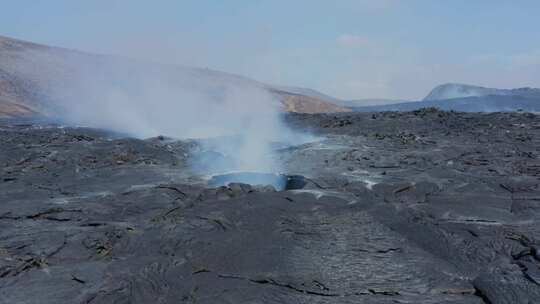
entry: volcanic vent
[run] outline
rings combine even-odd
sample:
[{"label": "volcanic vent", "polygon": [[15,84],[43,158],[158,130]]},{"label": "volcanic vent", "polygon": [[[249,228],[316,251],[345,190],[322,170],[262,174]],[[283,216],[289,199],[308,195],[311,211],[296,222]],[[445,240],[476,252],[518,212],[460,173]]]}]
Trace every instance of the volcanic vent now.
[{"label": "volcanic vent", "polygon": [[277,191],[302,189],[306,185],[306,181],[304,177],[299,175],[290,175],[269,173],[251,172],[237,172],[233,173],[221,174],[212,176],[208,183],[211,186],[215,187],[222,186],[226,186],[232,183],[243,183],[253,185],[268,185],[273,186]]}]

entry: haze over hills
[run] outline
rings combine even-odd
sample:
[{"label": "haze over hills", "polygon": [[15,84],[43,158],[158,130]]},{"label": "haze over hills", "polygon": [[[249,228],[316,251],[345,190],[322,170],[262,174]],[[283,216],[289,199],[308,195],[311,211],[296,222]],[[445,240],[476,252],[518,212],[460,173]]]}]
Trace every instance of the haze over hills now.
[{"label": "haze over hills", "polygon": [[342,100],[337,98],[318,91],[314,89],[309,88],[297,87],[287,86],[271,85],[270,87],[274,90],[278,92],[286,92],[292,94],[300,95],[318,98],[322,100],[330,101],[337,104],[344,101]]},{"label": "haze over hills", "polygon": [[439,100],[432,100],[394,104],[378,106],[366,106],[352,108],[356,111],[363,112],[392,111],[410,111],[432,107],[444,110],[451,111],[449,110],[464,112],[511,112],[515,111],[540,112],[540,99],[517,96],[488,95],[486,96],[477,96]]},{"label": "haze over hills", "polygon": [[332,97],[312,89],[296,88],[290,88],[300,93],[305,95],[328,100],[335,104],[357,111],[365,112],[368,111],[409,111],[427,107],[436,107],[443,110],[451,110],[467,112],[482,112],[515,111],[519,110],[536,112],[540,110],[540,89],[527,87],[511,89],[502,89],[455,83],[446,83],[438,86],[431,90],[426,97],[419,101],[394,99],[372,98],[353,100],[344,100]]},{"label": "haze over hills", "polygon": [[368,112],[375,111],[410,111],[428,107],[434,107],[444,110],[450,110],[468,112],[494,112],[521,111],[536,112],[540,111],[540,89],[534,88],[498,89],[462,84],[449,83],[438,86],[431,91],[422,101],[406,102],[382,105],[350,107],[356,111]]},{"label": "haze over hills", "polygon": [[[111,85],[121,88],[121,92],[113,91],[111,95],[126,95],[121,98],[128,98],[150,94],[142,89],[151,81],[152,91],[166,91],[170,87],[180,90],[184,89],[198,92],[210,100],[218,100],[230,90],[259,90],[268,93],[281,111],[307,113],[345,112],[354,111],[405,111],[428,107],[435,107],[445,110],[453,110],[471,112],[513,111],[519,110],[532,111],[540,111],[540,88],[501,89],[454,83],[445,84],[435,87],[422,101],[413,101],[376,98],[353,100],[342,100],[309,88],[269,85],[242,76],[206,69],[144,62],[137,60],[115,56],[94,54],[43,45],[0,36],[0,117],[22,117],[40,115],[51,117],[59,116],[66,106],[66,99],[75,106],[81,97],[81,91],[85,94],[94,94]],[[59,104],[58,99],[64,99],[64,104]],[[145,96],[149,98],[159,98],[160,96]],[[118,96],[107,96],[107,98],[118,98]],[[129,107],[129,101],[124,106]]]},{"label": "haze over hills", "polygon": [[343,106],[352,108],[362,106],[376,106],[394,104],[402,103],[411,102],[411,101],[399,99],[374,98],[365,98],[367,99],[346,100],[342,100],[335,102],[338,104]]},{"label": "haze over hills", "polygon": [[[259,90],[266,91],[279,103],[274,105],[284,111],[302,112],[309,113],[351,111],[348,108],[332,103],[328,96],[306,95],[298,91],[280,87],[275,87],[244,77],[223,72],[199,68],[151,63],[115,56],[91,54],[73,50],[47,46],[0,36],[0,117],[14,117],[29,116],[38,114],[53,117],[61,110],[58,103],[59,98],[71,98],[71,102],[76,103],[78,98],[77,93],[84,92],[91,93],[102,88],[107,82],[123,90],[122,94],[141,96],[141,83],[155,82],[153,86],[160,84],[180,89],[188,88],[201,94],[208,98],[217,100],[229,90]],[[95,82],[98,87],[92,88]]]},{"label": "haze over hills", "polygon": [[433,100],[442,100],[459,98],[474,97],[494,95],[499,96],[520,96],[528,98],[540,98],[540,89],[536,88],[529,88],[505,89],[489,88],[464,84],[447,83],[436,87],[423,99],[424,101]]},{"label": "haze over hills", "polygon": [[333,103],[334,104],[349,108],[353,107],[364,106],[372,106],[379,105],[394,104],[406,102],[411,102],[403,99],[373,98],[369,98],[349,100],[337,98],[318,91],[310,88],[295,87],[285,86],[272,86],[272,88],[278,91],[282,91],[294,94],[316,98]]}]

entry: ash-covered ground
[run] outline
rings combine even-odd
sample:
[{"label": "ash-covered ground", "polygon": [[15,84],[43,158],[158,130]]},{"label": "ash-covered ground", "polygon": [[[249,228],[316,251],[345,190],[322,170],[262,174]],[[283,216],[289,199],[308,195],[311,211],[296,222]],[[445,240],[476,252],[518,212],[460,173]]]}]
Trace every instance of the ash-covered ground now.
[{"label": "ash-covered ground", "polygon": [[227,187],[209,187],[205,176],[194,171],[189,161],[201,153],[196,141],[176,141],[161,137],[143,140],[122,137],[99,130],[18,123],[11,121],[0,122],[0,303],[386,303],[540,303],[540,137],[540,120],[538,115],[523,113],[466,114],[425,109],[406,113],[364,113],[329,115],[288,115],[287,124],[320,137],[318,141],[290,147],[277,147],[276,157],[286,166],[285,174],[305,176],[301,189],[276,191],[269,187],[232,184]]}]

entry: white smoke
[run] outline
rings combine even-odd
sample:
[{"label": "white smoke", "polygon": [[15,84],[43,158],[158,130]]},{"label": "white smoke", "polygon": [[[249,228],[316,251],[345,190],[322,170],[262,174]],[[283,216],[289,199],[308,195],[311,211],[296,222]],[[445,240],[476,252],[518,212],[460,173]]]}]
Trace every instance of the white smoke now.
[{"label": "white smoke", "polygon": [[17,66],[18,71],[41,85],[43,94],[55,105],[53,116],[60,116],[66,123],[107,129],[141,138],[163,135],[179,139],[221,137],[221,140],[213,141],[212,148],[223,155],[228,164],[223,167],[223,160],[219,162],[214,159],[204,159],[216,164],[204,164],[224,170],[278,172],[282,169],[272,156],[272,143],[276,141],[289,141],[292,133],[282,122],[279,102],[261,85],[256,82],[228,74],[199,69],[144,63],[128,59],[109,56],[96,56],[59,50],[33,50],[25,52]]}]

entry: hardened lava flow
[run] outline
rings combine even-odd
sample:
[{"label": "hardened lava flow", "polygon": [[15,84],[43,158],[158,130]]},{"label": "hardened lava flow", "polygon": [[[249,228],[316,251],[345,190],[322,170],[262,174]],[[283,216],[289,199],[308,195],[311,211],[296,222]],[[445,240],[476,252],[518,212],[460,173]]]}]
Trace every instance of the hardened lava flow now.
[{"label": "hardened lava flow", "polygon": [[309,130],[321,140],[279,149],[274,156],[283,164],[283,175],[255,171],[216,175],[208,181],[190,167],[194,149],[193,142],[123,137],[95,129],[48,126],[1,121],[0,127],[0,303],[105,303],[300,303],[540,303],[540,263],[538,258],[540,217],[540,119],[536,114],[518,113],[481,114],[449,112],[426,109],[421,111],[319,115],[290,114],[284,119],[292,129]]}]

